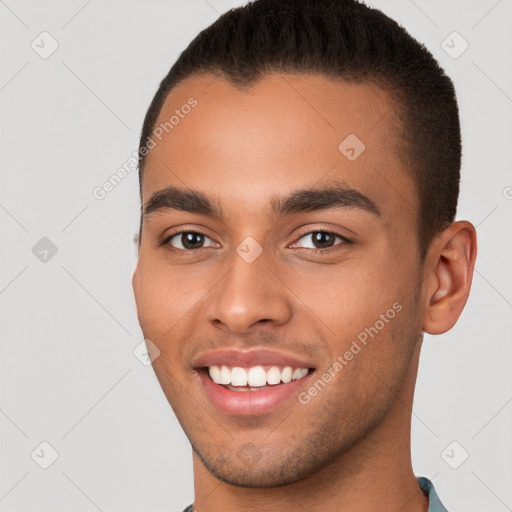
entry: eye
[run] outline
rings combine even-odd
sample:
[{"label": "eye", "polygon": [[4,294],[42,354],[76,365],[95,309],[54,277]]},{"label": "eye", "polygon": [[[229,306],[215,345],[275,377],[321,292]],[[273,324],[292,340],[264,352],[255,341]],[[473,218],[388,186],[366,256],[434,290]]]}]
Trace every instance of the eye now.
[{"label": "eye", "polygon": [[[215,243],[207,236],[202,233],[191,231],[184,231],[173,234],[164,240],[163,245],[170,245],[173,249],[189,251],[196,249],[200,249],[204,247],[213,247]],[[209,241],[213,243],[204,246],[205,241]]]},{"label": "eye", "polygon": [[[296,246],[315,250],[319,250],[323,252],[322,249],[329,249],[338,245],[343,245],[343,243],[352,243],[348,239],[334,232],[322,230],[318,230],[307,233],[301,236],[298,241],[294,243],[291,247]],[[336,239],[340,240],[342,243],[335,244]],[[307,241],[306,244],[299,242],[303,239]]]}]

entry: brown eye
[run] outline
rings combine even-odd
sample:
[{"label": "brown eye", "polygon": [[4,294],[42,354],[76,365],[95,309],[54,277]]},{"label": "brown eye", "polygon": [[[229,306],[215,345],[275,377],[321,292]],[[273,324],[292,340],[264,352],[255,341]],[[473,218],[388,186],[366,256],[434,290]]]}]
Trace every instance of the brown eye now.
[{"label": "brown eye", "polygon": [[[347,239],[336,233],[327,231],[315,231],[302,235],[298,242],[294,245],[305,248],[318,250],[319,249],[328,249],[337,245],[343,245],[339,243],[335,243],[337,239],[344,243],[350,243]],[[307,240],[306,244],[299,242],[304,239]]]},{"label": "brown eye", "polygon": [[204,247],[213,246],[213,244],[203,245],[207,241],[213,242],[210,238],[203,234],[198,232],[190,231],[184,231],[182,232],[176,233],[167,238],[164,243],[170,245],[174,248],[178,250],[189,250],[200,249]]}]

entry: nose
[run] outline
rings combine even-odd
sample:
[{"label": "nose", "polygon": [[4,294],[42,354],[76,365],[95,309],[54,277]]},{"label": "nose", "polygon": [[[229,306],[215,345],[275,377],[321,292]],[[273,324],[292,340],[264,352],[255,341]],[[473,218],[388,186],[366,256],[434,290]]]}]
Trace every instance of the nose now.
[{"label": "nose", "polygon": [[255,329],[259,325],[264,325],[268,328],[272,325],[281,325],[287,322],[292,314],[291,292],[280,279],[277,272],[269,267],[267,260],[263,254],[250,264],[234,252],[231,267],[215,288],[214,293],[210,294],[206,313],[208,321],[212,322],[217,328],[222,328],[237,334],[241,334]]}]

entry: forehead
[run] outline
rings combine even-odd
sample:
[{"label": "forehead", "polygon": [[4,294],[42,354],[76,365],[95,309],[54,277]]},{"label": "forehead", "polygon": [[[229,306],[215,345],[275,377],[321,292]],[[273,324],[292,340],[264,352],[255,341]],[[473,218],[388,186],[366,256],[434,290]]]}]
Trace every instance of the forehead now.
[{"label": "forehead", "polygon": [[224,79],[207,74],[186,79],[170,92],[160,112],[152,137],[154,144],[146,161],[143,184],[143,199],[146,203],[153,193],[169,185],[200,190],[226,203],[228,210],[230,201],[237,199],[239,209],[241,196],[253,208],[272,192],[285,194],[295,189],[320,185],[325,181],[340,181],[372,198],[382,209],[411,214],[410,210],[417,202],[414,183],[398,157],[397,150],[400,146],[396,108],[388,93],[371,83],[351,83],[330,80],[323,76],[276,74],[267,77],[248,89],[238,89]]}]

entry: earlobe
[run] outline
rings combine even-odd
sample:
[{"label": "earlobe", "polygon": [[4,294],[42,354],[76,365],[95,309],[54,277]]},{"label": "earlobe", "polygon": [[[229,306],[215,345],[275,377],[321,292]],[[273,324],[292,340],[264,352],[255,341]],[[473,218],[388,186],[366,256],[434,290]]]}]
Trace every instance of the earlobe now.
[{"label": "earlobe", "polygon": [[446,332],[454,326],[466,303],[470,290],[477,250],[476,231],[473,225],[466,221],[457,221],[445,230],[432,245],[427,258],[429,262],[425,271],[429,273],[424,290],[426,294],[424,297],[426,305],[423,316],[423,331],[432,334],[440,334]]}]

